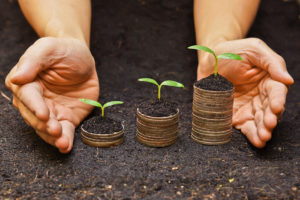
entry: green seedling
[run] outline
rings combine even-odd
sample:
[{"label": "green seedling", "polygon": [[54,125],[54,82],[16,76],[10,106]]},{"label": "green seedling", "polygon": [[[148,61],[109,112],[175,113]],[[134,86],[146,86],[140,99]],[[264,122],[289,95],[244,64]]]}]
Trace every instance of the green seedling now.
[{"label": "green seedling", "polygon": [[218,59],[227,59],[238,60],[242,60],[242,59],[239,55],[232,53],[224,53],[217,56],[216,55],[214,51],[209,48],[205,46],[195,45],[188,47],[188,49],[201,50],[205,51],[206,52],[210,53],[214,56],[215,60],[215,62],[214,75],[217,76],[218,72]]},{"label": "green seedling", "polygon": [[163,81],[161,84],[158,84],[154,79],[148,78],[141,78],[139,79],[138,80],[138,81],[151,83],[157,86],[158,88],[158,100],[160,100],[161,96],[161,87],[164,86],[180,87],[184,88],[184,85],[178,82],[170,80]]},{"label": "green seedling", "polygon": [[112,101],[108,102],[103,105],[96,101],[88,99],[78,99],[84,103],[94,106],[101,108],[102,113],[101,115],[103,119],[104,115],[104,109],[111,106],[119,104],[123,104],[123,102],[121,101]]}]

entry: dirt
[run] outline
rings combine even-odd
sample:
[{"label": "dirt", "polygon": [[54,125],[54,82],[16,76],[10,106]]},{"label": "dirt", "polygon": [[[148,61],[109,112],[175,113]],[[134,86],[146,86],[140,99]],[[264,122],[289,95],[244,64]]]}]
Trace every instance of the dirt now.
[{"label": "dirt", "polygon": [[178,107],[177,103],[173,102],[170,102],[163,99],[158,100],[158,99],[154,100],[150,100],[143,102],[142,103],[138,105],[138,107],[141,113],[149,116],[156,117],[164,117],[176,114],[177,112]]},{"label": "dirt", "polygon": [[233,89],[233,84],[224,77],[221,75],[217,74],[217,76],[216,76],[213,74],[212,74],[207,77],[201,79],[195,83],[195,86],[206,90],[217,91],[225,91]]},{"label": "dirt", "polygon": [[[193,87],[196,78],[197,54],[186,49],[195,43],[192,8],[193,0],[156,0],[98,1],[93,2],[91,50],[95,58],[101,86],[101,101],[116,99],[124,100],[124,106],[110,108],[106,115],[117,120],[125,120],[125,142],[114,148],[107,149],[91,147],[83,144],[80,138],[80,128],[76,129],[74,148],[70,154],[62,155],[54,148],[42,141],[24,121],[12,104],[4,95],[0,95],[0,199],[174,199],[300,199],[300,56],[300,25],[298,4],[292,0],[263,0],[256,19],[248,35],[250,37],[259,37],[286,60],[288,70],[293,76],[296,82],[290,88],[287,98],[286,109],[280,122],[273,132],[272,140],[262,149],[255,149],[239,131],[234,130],[231,142],[221,146],[207,146],[198,144],[190,138],[191,130],[192,97]],[[136,141],[136,108],[144,99],[156,98],[157,94],[152,85],[140,84],[136,81],[140,77],[152,77],[157,80],[176,80],[186,85],[183,90],[170,87],[162,91],[163,98],[177,101],[181,112],[179,126],[179,137],[177,143],[165,148],[152,148],[142,145]],[[5,76],[16,63],[21,55],[38,37],[25,20],[15,0],[2,0],[0,6],[0,91],[12,99],[11,93],[4,86]],[[89,117],[99,116],[99,110],[94,110]]]},{"label": "dirt", "polygon": [[105,117],[104,118],[97,116],[96,116],[86,120],[82,123],[82,127],[87,131],[91,133],[98,134],[111,134],[122,130],[122,122],[111,118]]}]

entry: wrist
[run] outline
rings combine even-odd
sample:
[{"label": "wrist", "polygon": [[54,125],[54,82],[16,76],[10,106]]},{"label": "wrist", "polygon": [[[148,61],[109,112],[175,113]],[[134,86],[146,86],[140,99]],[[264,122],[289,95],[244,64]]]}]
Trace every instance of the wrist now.
[{"label": "wrist", "polygon": [[60,20],[51,19],[47,24],[45,27],[45,29],[42,36],[47,37],[47,36],[59,38],[69,38],[76,39],[82,42],[89,47],[89,36],[85,36],[83,32],[80,28],[81,27],[72,24],[72,26],[67,26],[62,24]]}]

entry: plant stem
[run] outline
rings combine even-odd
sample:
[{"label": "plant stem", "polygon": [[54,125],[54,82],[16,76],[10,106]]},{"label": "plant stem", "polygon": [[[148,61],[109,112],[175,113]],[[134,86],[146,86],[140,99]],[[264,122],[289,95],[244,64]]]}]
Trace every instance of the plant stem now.
[{"label": "plant stem", "polygon": [[159,85],[158,88],[158,100],[160,100],[160,95],[161,89],[161,85]]},{"label": "plant stem", "polygon": [[104,108],[101,108],[102,112],[102,116],[101,114],[102,118],[104,118]]},{"label": "plant stem", "polygon": [[214,72],[215,78],[217,76],[218,70],[217,72],[218,68],[217,70],[218,63],[218,59],[219,58],[215,57],[215,62],[216,60],[215,64],[215,68]]}]

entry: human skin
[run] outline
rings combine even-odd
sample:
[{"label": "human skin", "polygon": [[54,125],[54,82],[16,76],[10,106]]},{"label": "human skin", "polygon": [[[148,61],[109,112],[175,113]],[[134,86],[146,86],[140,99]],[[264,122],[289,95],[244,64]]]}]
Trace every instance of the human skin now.
[{"label": "human skin", "polygon": [[[276,127],[277,123],[283,112],[289,85],[293,84],[293,79],[287,71],[284,59],[276,53],[262,41],[256,38],[251,38],[243,39],[250,27],[258,9],[259,1],[257,0],[246,1],[234,0],[213,0],[194,0],[194,15],[196,38],[197,44],[208,46],[215,51],[217,55],[228,52],[239,54],[243,59],[242,61],[228,60],[220,60],[218,64],[218,73],[225,77],[234,84],[235,88],[233,110],[233,125],[243,133],[254,146],[261,148],[265,146],[272,136],[272,130]],[[197,80],[203,78],[213,73],[214,67],[214,58],[206,52],[198,51],[198,59]]]},{"label": "human skin", "polygon": [[77,100],[82,97],[97,100],[99,95],[99,83],[96,71],[94,59],[89,49],[91,10],[90,0],[20,0],[19,4],[26,18],[41,38],[28,48],[6,77],[6,85],[13,93],[13,103],[27,123],[34,128],[37,134],[48,143],[58,148],[60,152],[67,153],[71,151],[73,143],[75,128],[92,110],[92,106],[83,103]]},{"label": "human skin", "polygon": [[[13,102],[26,122],[35,129],[37,134],[48,143],[55,146],[63,153],[69,153],[72,148],[75,127],[88,115],[92,107],[77,100],[82,97],[97,100],[99,95],[99,85],[93,57],[89,49],[91,12],[90,0],[19,0],[20,6],[26,18],[41,38],[28,48],[19,61],[11,70],[6,79],[6,85],[13,93]],[[240,54],[244,59],[241,63],[236,61],[219,61],[219,72],[233,82],[236,88],[234,104],[233,124],[247,136],[251,143],[258,147],[263,147],[271,137],[271,131],[276,125],[278,117],[283,111],[287,90],[286,85],[292,84],[293,80],[287,72],[283,59],[257,38],[238,40],[244,37],[250,26],[256,13],[259,1],[255,0],[248,1],[232,0],[195,0],[194,4],[195,14],[195,24],[197,43],[208,46],[216,51],[216,53],[231,52]],[[214,60],[207,54],[198,52],[199,60],[197,78],[205,77],[213,71]],[[239,74],[239,76],[232,76],[232,74]]]}]

